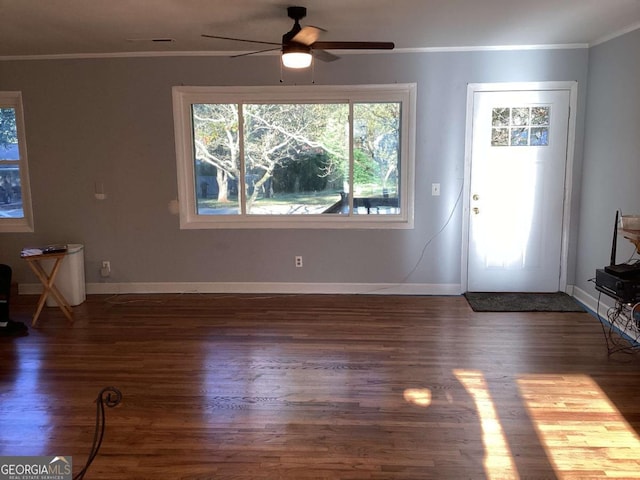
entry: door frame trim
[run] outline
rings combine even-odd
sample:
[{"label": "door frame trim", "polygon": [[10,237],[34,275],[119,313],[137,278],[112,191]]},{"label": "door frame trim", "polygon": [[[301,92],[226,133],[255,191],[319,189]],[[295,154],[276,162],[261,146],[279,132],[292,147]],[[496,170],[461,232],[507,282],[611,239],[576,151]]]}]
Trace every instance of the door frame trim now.
[{"label": "door frame trim", "polygon": [[465,144],[462,223],[461,262],[461,293],[467,292],[468,282],[469,234],[470,208],[471,169],[474,93],[479,92],[491,92],[564,90],[569,92],[569,119],[567,135],[567,145],[564,188],[560,271],[559,288],[562,292],[567,290],[567,272],[570,228],[574,161],[576,134],[577,91],[578,85],[577,81],[551,81],[547,82],[519,82],[485,83],[468,83],[467,90]]}]

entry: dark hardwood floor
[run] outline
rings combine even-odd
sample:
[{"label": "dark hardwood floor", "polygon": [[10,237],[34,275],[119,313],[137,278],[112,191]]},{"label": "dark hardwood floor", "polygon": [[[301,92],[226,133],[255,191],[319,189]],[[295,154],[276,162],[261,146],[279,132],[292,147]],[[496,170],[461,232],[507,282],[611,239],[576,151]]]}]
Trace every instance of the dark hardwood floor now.
[{"label": "dark hardwood floor", "polygon": [[[600,324],[589,313],[473,313],[463,297],[377,296],[191,295],[152,295],[92,296],[74,310],[76,321],[71,327],[58,309],[47,307],[28,337],[0,338],[0,455],[71,455],[76,474],[85,462],[93,439],[96,395],[106,385],[122,390],[122,404],[106,411],[106,430],[103,445],[85,479],[419,479],[510,478],[535,479],[640,478],[640,359],[637,353],[608,355]],[[21,296],[13,300],[12,317],[29,323],[37,298]]]}]

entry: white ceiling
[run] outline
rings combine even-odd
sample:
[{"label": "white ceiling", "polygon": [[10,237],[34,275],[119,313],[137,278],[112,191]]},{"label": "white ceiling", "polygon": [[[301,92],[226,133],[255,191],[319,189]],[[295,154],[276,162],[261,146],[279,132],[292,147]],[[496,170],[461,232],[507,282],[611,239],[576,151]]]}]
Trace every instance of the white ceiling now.
[{"label": "white ceiling", "polygon": [[[393,41],[400,50],[412,50],[509,46],[568,45],[589,45],[640,27],[640,0],[293,0],[292,4],[278,0],[0,0],[0,58],[51,55],[98,55],[176,52],[235,52],[262,49],[266,46],[202,38],[201,33],[277,42],[294,24],[287,16],[285,7],[293,5],[307,6],[309,15],[300,23],[318,26],[327,30],[320,39],[327,41]],[[150,42],[155,38],[171,38],[171,43]]]}]

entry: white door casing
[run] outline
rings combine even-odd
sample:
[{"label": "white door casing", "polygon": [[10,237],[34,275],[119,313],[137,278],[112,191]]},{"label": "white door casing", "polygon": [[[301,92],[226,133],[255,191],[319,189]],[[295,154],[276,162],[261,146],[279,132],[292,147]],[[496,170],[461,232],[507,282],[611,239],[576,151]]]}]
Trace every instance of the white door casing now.
[{"label": "white door casing", "polygon": [[575,110],[576,82],[547,82],[531,84],[470,84],[468,90],[463,229],[462,291],[514,291],[545,292],[565,290],[572,167],[575,123],[569,112]]}]

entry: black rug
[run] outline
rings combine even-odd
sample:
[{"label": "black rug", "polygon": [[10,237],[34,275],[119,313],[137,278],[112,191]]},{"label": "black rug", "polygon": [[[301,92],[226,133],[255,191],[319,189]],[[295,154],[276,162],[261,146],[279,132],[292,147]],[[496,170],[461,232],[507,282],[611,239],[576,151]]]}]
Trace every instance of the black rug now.
[{"label": "black rug", "polygon": [[464,295],[472,309],[477,312],[584,312],[585,310],[571,297],[565,293],[561,292],[553,293],[506,293],[484,292],[466,292]]}]

